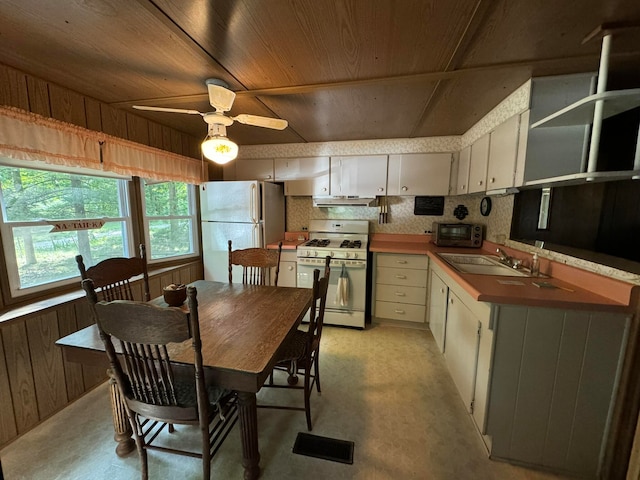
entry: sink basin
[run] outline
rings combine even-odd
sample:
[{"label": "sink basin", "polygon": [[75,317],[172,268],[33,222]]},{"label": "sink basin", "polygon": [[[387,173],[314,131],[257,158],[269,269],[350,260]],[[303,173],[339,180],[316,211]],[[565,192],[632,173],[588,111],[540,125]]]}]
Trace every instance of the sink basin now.
[{"label": "sink basin", "polygon": [[457,270],[463,273],[489,275],[526,277],[530,276],[528,270],[519,269],[515,269],[500,262],[497,256],[478,254],[466,254],[438,253],[439,256]]}]

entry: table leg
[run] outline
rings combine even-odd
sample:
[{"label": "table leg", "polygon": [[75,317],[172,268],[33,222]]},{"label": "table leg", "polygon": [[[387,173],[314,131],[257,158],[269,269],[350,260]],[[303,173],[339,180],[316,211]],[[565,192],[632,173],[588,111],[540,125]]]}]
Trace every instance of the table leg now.
[{"label": "table leg", "polygon": [[243,457],[242,463],[245,470],[244,475],[244,480],[254,480],[258,478],[260,474],[260,469],[259,464],[260,456],[258,448],[257,406],[256,397],[255,393],[247,392],[238,392],[238,399]]},{"label": "table leg", "polygon": [[107,372],[109,376],[109,388],[112,411],[112,415],[114,427],[114,440],[119,443],[116,447],[116,454],[120,457],[124,457],[136,449],[135,442],[132,438],[132,432],[130,424],[124,404],[124,401],[121,396],[111,369],[108,369]]}]

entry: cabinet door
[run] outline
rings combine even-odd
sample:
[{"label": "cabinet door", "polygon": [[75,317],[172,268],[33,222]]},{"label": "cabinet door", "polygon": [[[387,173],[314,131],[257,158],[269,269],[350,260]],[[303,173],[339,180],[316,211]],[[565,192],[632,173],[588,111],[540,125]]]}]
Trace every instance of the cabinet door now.
[{"label": "cabinet door", "polygon": [[395,154],[389,156],[388,177],[388,195],[448,195],[451,170],[452,157],[451,153],[416,153],[414,154]]},{"label": "cabinet door", "polygon": [[514,186],[514,179],[518,149],[518,144],[520,120],[520,115],[515,115],[498,126],[490,135],[489,157],[487,171],[487,181],[486,190],[509,188]]},{"label": "cabinet door", "polygon": [[471,414],[474,394],[479,342],[479,322],[473,314],[464,304],[454,292],[449,291],[449,295],[446,328],[446,348],[444,354],[448,369],[467,409]]},{"label": "cabinet door", "polygon": [[297,266],[296,262],[282,261],[281,260],[280,265],[278,280],[278,287],[296,287],[297,277],[296,275],[297,271]]},{"label": "cabinet door", "polygon": [[380,195],[385,195],[386,191],[387,177],[387,155],[367,155],[363,156],[341,156],[331,157],[330,176],[330,195],[345,195],[369,197]]},{"label": "cabinet door", "polygon": [[493,331],[488,328],[488,320],[482,320],[481,324],[478,353],[478,357],[475,386],[474,385],[473,417],[478,429],[482,435],[486,434],[487,407],[492,357],[493,353],[492,349],[493,343]]},{"label": "cabinet door", "polygon": [[457,194],[464,194],[468,193],[469,174],[470,166],[471,150],[471,146],[468,146],[460,151],[458,166],[458,174],[457,178],[456,191],[452,193]]},{"label": "cabinet door", "polygon": [[280,158],[275,160],[274,168],[276,182],[285,181],[285,195],[298,195],[302,196],[329,195],[329,175],[330,161],[328,156],[320,157],[288,158]]},{"label": "cabinet door", "polygon": [[434,339],[441,353],[445,352],[445,331],[447,311],[447,307],[448,287],[436,273],[430,270],[429,293],[429,314],[428,319],[429,323],[429,327],[434,337]]},{"label": "cabinet door", "polygon": [[274,163],[273,159],[236,159],[236,172],[235,179],[239,181],[246,180],[274,181]]},{"label": "cabinet door", "polygon": [[473,193],[486,191],[486,179],[489,151],[490,135],[486,134],[475,142],[471,148],[469,175],[469,184],[468,193]]}]

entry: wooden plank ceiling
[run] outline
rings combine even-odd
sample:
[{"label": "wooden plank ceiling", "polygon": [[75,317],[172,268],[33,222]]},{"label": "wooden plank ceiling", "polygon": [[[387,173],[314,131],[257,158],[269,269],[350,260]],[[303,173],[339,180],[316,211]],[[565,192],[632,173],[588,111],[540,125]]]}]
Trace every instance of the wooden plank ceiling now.
[{"label": "wooden plank ceiling", "polygon": [[[236,124],[228,128],[228,136],[241,145],[415,137],[462,134],[530,76],[558,74],[597,70],[600,47],[599,38],[582,45],[580,41],[600,24],[614,22],[640,22],[640,3],[636,0],[295,0],[136,0],[3,0],[0,4],[0,63],[131,112],[131,105],[139,104],[210,111],[204,81],[208,78],[221,78],[238,94],[230,115],[245,113],[283,118],[290,122],[284,132]],[[613,42],[612,77],[637,80],[640,75],[640,34],[638,29],[616,31]],[[200,138],[206,134],[206,125],[199,116],[138,111],[134,113]]]}]

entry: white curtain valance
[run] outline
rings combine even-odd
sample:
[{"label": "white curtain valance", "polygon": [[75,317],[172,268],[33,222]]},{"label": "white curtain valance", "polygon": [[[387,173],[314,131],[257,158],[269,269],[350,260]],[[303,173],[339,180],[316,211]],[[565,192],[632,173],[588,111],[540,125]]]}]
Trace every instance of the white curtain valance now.
[{"label": "white curtain valance", "polygon": [[0,156],[22,160],[41,161],[54,165],[81,167],[162,181],[178,181],[193,184],[200,184],[203,180],[203,167],[200,161],[187,157],[122,139],[28,112],[12,107],[0,106]]}]

